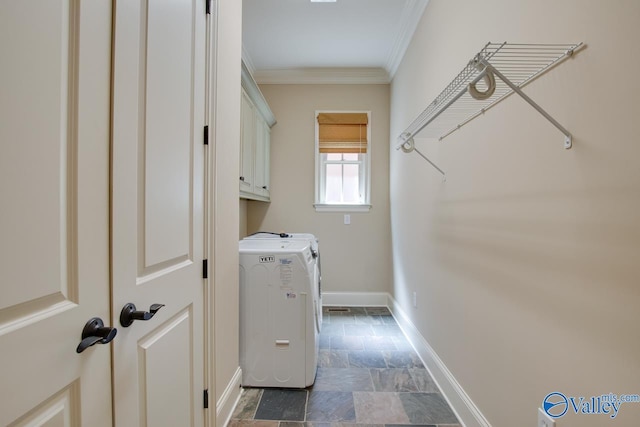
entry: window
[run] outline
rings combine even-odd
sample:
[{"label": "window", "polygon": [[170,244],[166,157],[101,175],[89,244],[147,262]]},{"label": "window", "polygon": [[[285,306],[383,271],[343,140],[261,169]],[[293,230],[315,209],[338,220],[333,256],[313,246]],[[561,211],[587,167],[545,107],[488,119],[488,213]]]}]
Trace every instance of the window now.
[{"label": "window", "polygon": [[323,112],[316,112],[315,152],[316,160],[316,178],[315,205],[317,211],[368,211],[370,207],[369,194],[370,172],[370,112]]}]

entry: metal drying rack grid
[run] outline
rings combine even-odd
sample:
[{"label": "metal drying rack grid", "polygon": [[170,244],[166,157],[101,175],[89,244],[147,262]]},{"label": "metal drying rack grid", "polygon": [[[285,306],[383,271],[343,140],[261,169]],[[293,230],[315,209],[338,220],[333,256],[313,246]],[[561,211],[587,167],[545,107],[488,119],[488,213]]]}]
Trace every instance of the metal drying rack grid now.
[{"label": "metal drying rack grid", "polygon": [[413,138],[419,133],[428,138],[435,138],[442,140],[513,93],[517,93],[565,135],[564,147],[570,149],[572,144],[571,134],[550,115],[520,89],[566,59],[572,56],[574,52],[584,46],[582,42],[575,44],[529,44],[489,43],[470,60],[466,66],[453,80],[405,130],[398,138],[399,144],[397,148],[407,152],[415,151],[445,176],[444,172],[415,147]]}]

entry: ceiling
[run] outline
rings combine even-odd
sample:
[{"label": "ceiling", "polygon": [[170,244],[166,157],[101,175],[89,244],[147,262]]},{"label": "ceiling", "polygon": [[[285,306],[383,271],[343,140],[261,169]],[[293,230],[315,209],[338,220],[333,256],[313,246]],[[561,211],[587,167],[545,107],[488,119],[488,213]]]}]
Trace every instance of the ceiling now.
[{"label": "ceiling", "polygon": [[312,2],[308,0],[243,0],[243,61],[258,83],[388,83],[394,75],[427,4],[429,0],[338,0],[334,2]]}]

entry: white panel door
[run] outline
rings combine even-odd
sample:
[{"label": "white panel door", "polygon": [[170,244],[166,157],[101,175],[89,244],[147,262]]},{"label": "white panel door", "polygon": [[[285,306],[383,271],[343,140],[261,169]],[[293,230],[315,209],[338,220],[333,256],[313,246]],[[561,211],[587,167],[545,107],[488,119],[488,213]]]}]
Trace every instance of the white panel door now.
[{"label": "white panel door", "polygon": [[203,392],[205,387],[204,368],[203,260],[204,248],[204,156],[203,133],[205,113],[205,2],[201,0],[124,0],[115,2],[114,39],[112,196],[112,235],[113,317],[119,319],[123,306],[132,302],[141,313],[150,313],[151,304],[165,304],[149,320],[136,320],[126,328],[118,321],[119,335],[114,347],[114,412],[116,426],[202,426],[204,421]]},{"label": "white panel door", "polygon": [[0,8],[0,204],[0,426],[111,426],[110,344],[92,346],[77,354],[84,323],[97,316],[110,325],[109,264],[109,147],[111,40],[111,0],[46,0],[1,0]]}]

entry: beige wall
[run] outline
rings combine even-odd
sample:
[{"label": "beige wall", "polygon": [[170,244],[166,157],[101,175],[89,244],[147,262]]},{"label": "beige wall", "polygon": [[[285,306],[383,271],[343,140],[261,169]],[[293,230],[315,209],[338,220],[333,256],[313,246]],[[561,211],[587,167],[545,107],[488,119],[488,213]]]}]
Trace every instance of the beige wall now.
[{"label": "beige wall", "polygon": [[[214,357],[213,384],[215,388],[215,401],[210,402],[214,408],[239,367],[239,336],[238,253],[237,248],[239,221],[238,190],[240,123],[240,84],[242,3],[235,0],[220,0],[214,3],[218,6],[217,21],[217,50],[215,60],[215,79],[212,85],[213,89],[212,124],[214,131],[214,141],[209,145],[212,152],[212,172],[214,176],[211,199],[213,203],[210,230],[213,236],[210,255],[213,259],[213,287],[212,304],[214,308],[213,330],[214,336]],[[225,422],[219,418],[218,423]]]},{"label": "beige wall", "polygon": [[[260,88],[277,120],[271,134],[271,203],[248,201],[247,216],[248,221],[247,232],[268,231],[310,232],[319,237],[322,255],[323,287],[324,291],[385,292],[389,290],[392,276],[391,269],[388,172],[389,98],[389,85],[262,85]],[[372,162],[371,199],[372,209],[367,213],[351,213],[351,225],[343,225],[343,213],[317,213],[314,208],[314,130],[315,110],[370,110],[372,130]]]},{"label": "beige wall", "polygon": [[[431,0],[391,88],[391,136],[393,141],[487,41],[558,43],[585,41],[588,47],[524,89],[574,134],[574,149],[563,150],[563,135],[520,98],[514,95],[442,142],[419,140],[416,145],[448,171],[446,183],[417,153],[406,154],[390,149],[391,201],[394,271],[394,296],[489,422],[495,427],[536,426],[536,411],[545,395],[556,390],[575,397],[615,393],[640,393],[640,169],[639,70],[640,1],[566,0]],[[567,415],[557,421],[559,427],[638,426],[640,402],[623,405],[616,421],[603,416]],[[418,307],[412,308],[411,292],[417,291]]]}]

